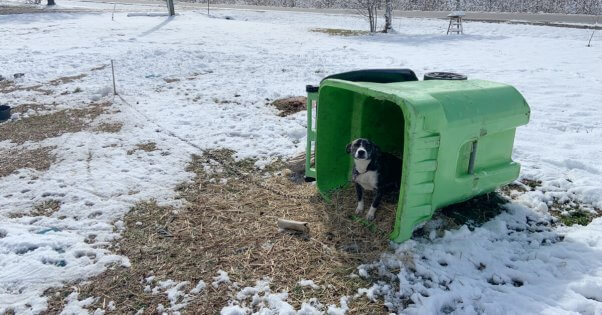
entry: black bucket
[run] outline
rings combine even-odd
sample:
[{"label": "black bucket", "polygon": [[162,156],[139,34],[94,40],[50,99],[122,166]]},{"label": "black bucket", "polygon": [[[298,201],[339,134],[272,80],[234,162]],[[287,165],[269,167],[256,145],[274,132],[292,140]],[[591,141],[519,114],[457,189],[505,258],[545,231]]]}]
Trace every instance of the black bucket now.
[{"label": "black bucket", "polygon": [[11,116],[11,107],[7,105],[0,105],[0,121],[4,121],[9,119]]}]

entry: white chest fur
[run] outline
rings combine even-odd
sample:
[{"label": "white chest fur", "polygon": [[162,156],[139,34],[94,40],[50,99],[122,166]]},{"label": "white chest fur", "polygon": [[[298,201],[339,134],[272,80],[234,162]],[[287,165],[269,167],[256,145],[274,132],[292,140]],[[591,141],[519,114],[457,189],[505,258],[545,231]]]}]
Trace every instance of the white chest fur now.
[{"label": "white chest fur", "polygon": [[375,171],[367,171],[367,172],[359,174],[355,177],[355,182],[361,185],[364,189],[369,190],[373,190],[377,188],[378,179],[377,172]]},{"label": "white chest fur", "polygon": [[368,166],[371,161],[372,160],[358,159],[354,159],[355,168],[361,173],[365,173]]}]

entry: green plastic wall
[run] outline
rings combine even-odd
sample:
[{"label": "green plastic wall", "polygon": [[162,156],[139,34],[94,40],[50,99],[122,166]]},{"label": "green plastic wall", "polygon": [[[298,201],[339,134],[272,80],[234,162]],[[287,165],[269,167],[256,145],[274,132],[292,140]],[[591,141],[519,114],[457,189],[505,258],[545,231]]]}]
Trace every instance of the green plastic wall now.
[{"label": "green plastic wall", "polygon": [[[315,175],[320,193],[327,199],[333,191],[349,185],[351,180],[352,159],[345,151],[345,146],[355,138],[368,138],[380,146],[383,151],[394,154],[403,160],[401,183],[395,225],[391,234],[392,241],[401,242],[410,238],[415,227],[430,219],[436,209],[454,203],[460,202],[493,190],[516,179],[521,166],[513,161],[511,157],[516,127],[528,123],[530,111],[528,105],[520,93],[511,86],[482,80],[451,81],[418,81],[382,84],[327,79],[321,83],[317,104],[317,131],[315,135]],[[469,172],[469,163],[474,141],[477,143],[473,171]]]}]

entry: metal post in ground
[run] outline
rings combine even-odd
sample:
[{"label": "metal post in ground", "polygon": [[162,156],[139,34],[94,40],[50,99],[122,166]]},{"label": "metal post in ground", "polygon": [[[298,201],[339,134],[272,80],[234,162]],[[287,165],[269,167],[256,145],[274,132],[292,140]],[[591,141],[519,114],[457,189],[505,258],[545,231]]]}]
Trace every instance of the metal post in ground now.
[{"label": "metal post in ground", "polygon": [[116,88],[115,78],[114,67],[114,63],[112,59],[111,62],[112,77],[113,81],[113,87],[114,95],[117,95]]},{"label": "metal post in ground", "polygon": [[171,16],[175,16],[175,11],[174,4],[173,0],[167,0],[167,4],[170,17]]},{"label": "metal post in ground", "polygon": [[599,14],[596,20],[596,22],[594,26],[594,28],[591,35],[589,40],[588,43],[587,47],[591,47],[591,42],[594,36],[598,23],[600,16],[600,14]]}]

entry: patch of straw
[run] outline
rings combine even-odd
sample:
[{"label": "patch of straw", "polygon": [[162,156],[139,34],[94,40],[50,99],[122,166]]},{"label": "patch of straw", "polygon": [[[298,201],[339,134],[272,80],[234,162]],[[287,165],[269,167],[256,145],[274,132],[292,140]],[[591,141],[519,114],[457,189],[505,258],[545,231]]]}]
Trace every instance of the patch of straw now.
[{"label": "patch of straw", "polygon": [[27,149],[17,148],[4,150],[0,150],[0,169],[0,178],[11,174],[17,170],[25,168],[28,168],[40,171],[46,170],[56,161],[56,157],[51,151],[57,147],[43,147],[35,149]]},{"label": "patch of straw", "polygon": [[[155,295],[145,292],[141,279],[148,276],[151,270],[158,279],[196,282],[201,279],[209,284],[220,269],[228,272],[231,279],[243,286],[253,286],[255,281],[268,277],[272,280],[272,292],[289,291],[289,302],[297,307],[311,297],[317,297],[323,305],[338,304],[341,296],[356,294],[357,289],[371,285],[365,279],[350,276],[359,264],[371,262],[389,247],[388,234],[371,231],[351,218],[355,205],[354,191],[346,189],[334,196],[332,205],[325,203],[317,194],[312,184],[297,184],[288,179],[286,171],[277,172],[279,164],[270,166],[264,171],[255,170],[249,160],[233,162],[230,150],[213,151],[212,157],[219,156],[222,164],[213,162],[206,156],[195,156],[188,169],[196,174],[195,181],[178,186],[179,195],[187,201],[187,206],[180,209],[159,206],[153,201],[138,204],[124,219],[126,229],[114,250],[130,259],[132,267],[128,269],[117,267],[85,284],[76,285],[81,298],[92,296],[101,297],[90,309],[100,307],[103,300],[116,302],[117,313],[132,313],[145,306],[145,312],[154,312],[158,303],[166,304],[165,295]],[[190,303],[186,310],[208,314],[217,314],[239,290],[225,286],[214,288],[208,285],[206,292]],[[303,235],[279,232],[276,225],[278,217],[309,222],[310,233]],[[395,205],[385,202],[377,214],[377,227],[390,232]],[[354,313],[386,313],[386,309],[364,299],[350,301]],[[270,191],[238,175],[242,172],[251,173],[251,178],[262,179]],[[308,278],[322,287],[318,289],[297,286],[297,281]],[[295,195],[297,199],[289,198],[285,195]]]}]

